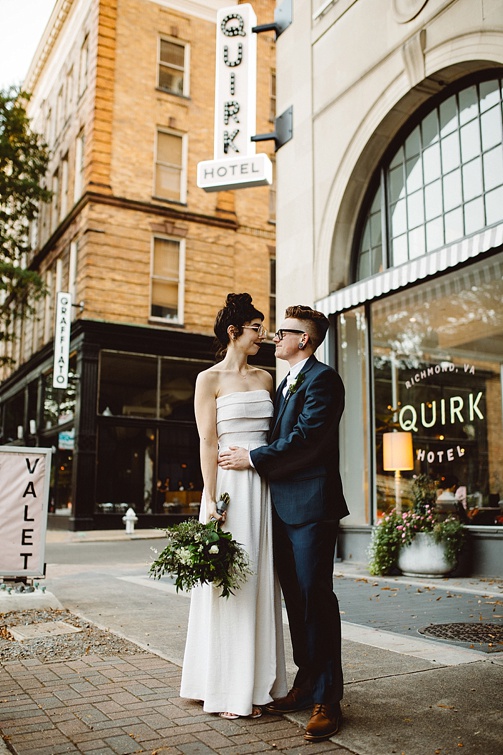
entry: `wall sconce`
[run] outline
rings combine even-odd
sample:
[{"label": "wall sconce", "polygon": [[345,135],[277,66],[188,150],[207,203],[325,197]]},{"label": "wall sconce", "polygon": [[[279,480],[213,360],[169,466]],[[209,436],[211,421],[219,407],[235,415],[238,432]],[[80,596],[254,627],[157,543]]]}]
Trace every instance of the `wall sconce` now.
[{"label": "wall sconce", "polygon": [[402,432],[396,431],[383,434],[383,467],[384,471],[393,471],[395,474],[395,506],[397,513],[401,513],[401,472],[413,470],[414,466],[412,436],[411,432]]}]

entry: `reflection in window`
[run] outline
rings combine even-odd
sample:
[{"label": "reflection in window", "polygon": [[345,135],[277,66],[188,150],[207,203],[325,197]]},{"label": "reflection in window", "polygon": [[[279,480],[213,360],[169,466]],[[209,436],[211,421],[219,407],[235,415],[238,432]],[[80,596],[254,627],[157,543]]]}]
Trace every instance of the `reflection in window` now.
[{"label": "reflection in window", "polygon": [[193,423],[174,423],[161,428],[128,425],[118,422],[100,426],[98,436],[97,502],[96,512],[102,514],[124,514],[130,505],[137,513],[150,514],[166,514],[197,515],[201,499],[202,481],[199,462],[197,429]]},{"label": "reflection in window", "polygon": [[396,266],[455,242],[503,221],[503,163],[502,80],[494,78],[465,88],[451,96],[434,109],[416,126],[381,172],[380,184],[375,192],[365,219],[358,252],[357,279],[361,280],[381,271],[386,260],[380,235],[382,221],[380,217],[382,197],[386,197],[386,226],[388,230],[384,237],[389,254],[389,266]]},{"label": "reflection in window", "polygon": [[102,351],[101,355],[100,368],[99,412],[106,415],[118,415],[148,417],[157,417],[157,359],[153,357]]},{"label": "reflection in window", "polygon": [[203,366],[198,362],[192,362],[163,358],[161,362],[160,397],[160,418],[195,421],[193,406],[195,381],[197,376]]},{"label": "reflection in window", "polygon": [[119,416],[130,416],[195,422],[193,407],[194,388],[197,374],[209,365],[204,362],[118,352],[102,351],[100,361],[99,402],[99,413],[106,417]]},{"label": "reflection in window", "polygon": [[378,516],[394,507],[394,474],[383,470],[382,447],[383,433],[396,429],[412,432],[415,464],[413,472],[404,472],[403,499],[411,501],[407,483],[415,475],[422,473],[434,480],[439,491],[448,476],[456,478],[463,517],[471,524],[496,524],[500,515],[499,500],[503,498],[503,458],[501,453],[502,421],[501,360],[503,337],[503,254],[489,260],[478,262],[461,273],[457,272],[375,303],[371,306],[374,383],[376,468],[376,489]]}]

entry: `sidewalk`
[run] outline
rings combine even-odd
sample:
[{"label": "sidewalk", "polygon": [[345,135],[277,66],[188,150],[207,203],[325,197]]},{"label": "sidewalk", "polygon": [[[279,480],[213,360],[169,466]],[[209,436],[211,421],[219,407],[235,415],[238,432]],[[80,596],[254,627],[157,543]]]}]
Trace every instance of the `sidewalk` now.
[{"label": "sidewalk", "polygon": [[[0,728],[11,752],[20,755],[51,755],[65,752],[98,755],[123,755],[127,753],[203,755],[211,753],[242,755],[257,752],[275,752],[287,755],[324,752],[342,755],[455,755],[498,755],[501,751],[501,682],[503,674],[503,653],[424,637],[413,627],[413,618],[423,627],[432,616],[434,623],[464,619],[472,623],[501,623],[503,584],[502,580],[411,580],[369,577],[363,566],[337,563],[335,582],[343,613],[343,659],[345,675],[344,726],[329,742],[307,744],[302,737],[309,710],[283,718],[265,715],[260,719],[227,721],[203,712],[199,703],[179,699],[180,666],[189,600],[184,594],[177,595],[170,583],[150,581],[140,573],[119,577],[95,574],[86,589],[85,617],[102,629],[112,630],[132,643],[128,653],[98,652],[95,644],[75,660],[56,657],[42,661],[36,657],[5,663],[0,672]],[[66,533],[48,533],[48,540],[64,535],[66,539],[55,542],[99,542],[130,538],[122,532]],[[79,588],[77,576],[68,573],[53,581],[54,598],[70,595]],[[98,599],[117,602],[106,612],[91,613],[90,606]],[[132,537],[159,537],[159,531],[139,531]],[[291,649],[287,640],[287,662],[290,678],[293,672]]]}]

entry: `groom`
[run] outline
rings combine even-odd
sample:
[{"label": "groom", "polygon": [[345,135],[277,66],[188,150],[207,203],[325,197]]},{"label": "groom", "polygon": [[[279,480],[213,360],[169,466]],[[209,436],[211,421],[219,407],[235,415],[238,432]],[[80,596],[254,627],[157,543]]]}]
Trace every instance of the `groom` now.
[{"label": "groom", "polygon": [[349,514],[344,497],[339,470],[338,428],[344,405],[344,386],[336,371],[317,360],[314,353],[324,339],[330,323],[323,314],[305,306],[293,306],[286,309],[285,318],[274,338],[277,357],[290,363],[290,373],[277,389],[273,422],[268,445],[250,451],[235,446],[220,455],[219,464],[226,469],[245,469],[252,466],[269,482],[273,506],[274,557],[288,614],[294,659],[298,669],[293,686],[286,696],[267,705],[266,711],[276,714],[288,713],[314,706],[304,737],[310,741],[321,741],[335,734],[341,725],[340,701],[343,695],[341,656],[341,627],[338,601],[333,591],[333,564],[339,520]]}]

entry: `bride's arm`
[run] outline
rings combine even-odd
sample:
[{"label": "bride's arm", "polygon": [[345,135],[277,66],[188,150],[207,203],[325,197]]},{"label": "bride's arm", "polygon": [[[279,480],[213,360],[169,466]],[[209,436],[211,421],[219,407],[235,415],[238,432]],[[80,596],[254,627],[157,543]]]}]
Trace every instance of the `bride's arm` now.
[{"label": "bride's arm", "polygon": [[200,460],[206,503],[206,521],[213,517],[218,520],[223,518],[216,512],[216,487],[218,444],[216,420],[216,377],[207,371],[200,373],[196,381],[195,394],[195,417],[200,440]]}]

